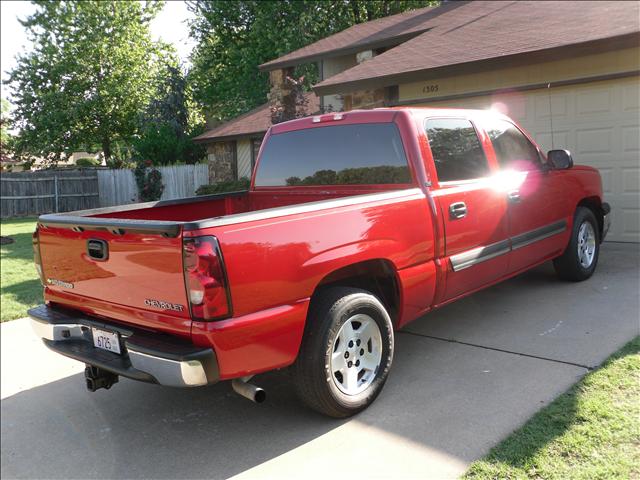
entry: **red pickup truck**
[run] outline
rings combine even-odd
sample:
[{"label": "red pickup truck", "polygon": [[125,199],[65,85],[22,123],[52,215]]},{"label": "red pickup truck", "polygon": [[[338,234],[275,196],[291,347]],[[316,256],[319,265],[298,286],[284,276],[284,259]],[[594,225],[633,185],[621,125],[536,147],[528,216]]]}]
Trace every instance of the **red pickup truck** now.
[{"label": "red pickup truck", "polygon": [[261,148],[249,191],[42,216],[33,237],[36,264],[44,287],[45,304],[29,311],[36,332],[50,349],[85,363],[88,389],[109,388],[121,376],[168,386],[191,387],[232,379],[235,391],[260,402],[266,394],[247,380],[257,373],[288,367],[302,400],[318,411],[337,418],[352,415],[369,405],[380,392],[392,366],[395,331],[427,312],[552,259],[561,278],[574,281],[589,279],[596,267],[600,244],[609,229],[609,205],[603,201],[600,174],[592,167],[574,166],[569,151],[555,149],[544,155],[528,135],[508,118],[491,111],[401,108],[324,114],[271,126]]}]

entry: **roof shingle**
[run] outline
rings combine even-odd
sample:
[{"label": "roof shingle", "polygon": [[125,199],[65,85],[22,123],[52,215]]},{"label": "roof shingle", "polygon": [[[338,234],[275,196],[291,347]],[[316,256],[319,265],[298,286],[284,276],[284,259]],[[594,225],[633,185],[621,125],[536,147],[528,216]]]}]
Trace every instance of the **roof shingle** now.
[{"label": "roof shingle", "polygon": [[266,71],[284,67],[307,63],[321,56],[344,54],[349,50],[357,51],[369,49],[374,45],[378,47],[386,45],[397,44],[426,30],[425,24],[432,15],[433,7],[426,7],[419,9],[405,12],[364,23],[354,25],[340,32],[325,38],[273,60],[260,65],[261,70]]},{"label": "roof shingle", "polygon": [[387,84],[392,85],[394,76],[435,68],[472,62],[572,45],[640,33],[640,2],[584,1],[577,2],[569,1],[540,2],[534,1],[475,1],[471,2],[453,2],[457,8],[451,8],[448,4],[432,10],[429,17],[421,27],[427,30],[418,36],[367,61],[327,79],[313,87],[323,94],[342,92],[346,86],[364,80],[389,78]]},{"label": "roof shingle", "polygon": [[[266,103],[215,128],[193,138],[194,141],[202,143],[251,135],[265,133],[271,125],[271,117],[270,104]],[[304,95],[308,101],[307,108],[309,112],[314,113],[320,109],[318,97],[314,93],[310,92]]]}]

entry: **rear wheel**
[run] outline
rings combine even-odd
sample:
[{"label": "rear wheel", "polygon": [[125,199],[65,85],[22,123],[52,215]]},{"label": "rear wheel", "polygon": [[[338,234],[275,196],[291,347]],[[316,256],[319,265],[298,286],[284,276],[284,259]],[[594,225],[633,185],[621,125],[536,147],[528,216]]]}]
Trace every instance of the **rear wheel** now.
[{"label": "rear wheel", "polygon": [[559,257],[554,260],[554,265],[556,272],[560,278],[572,281],[582,281],[591,277],[595,270],[598,262],[600,243],[598,223],[594,214],[590,209],[583,207],[578,207],[574,217],[574,223],[570,240],[565,252]]},{"label": "rear wheel", "polygon": [[299,355],[293,369],[293,375],[297,391],[301,399],[312,409],[329,416],[339,418],[350,416],[362,410],[372,403],[381,391],[388,375],[392,363],[394,342],[392,322],[382,303],[372,294],[363,290],[339,287],[326,290],[313,300]]}]

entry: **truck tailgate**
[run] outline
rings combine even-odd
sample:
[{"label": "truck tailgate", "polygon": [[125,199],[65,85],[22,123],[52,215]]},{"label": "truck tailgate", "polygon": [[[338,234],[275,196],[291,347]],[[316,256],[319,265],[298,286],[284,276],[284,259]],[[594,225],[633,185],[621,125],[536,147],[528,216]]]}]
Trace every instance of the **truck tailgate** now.
[{"label": "truck tailgate", "polygon": [[[74,303],[83,302],[90,308],[92,300],[99,303],[104,310],[104,303],[136,310],[129,321],[133,323],[141,323],[136,319],[145,318],[145,326],[154,326],[154,319],[167,316],[183,319],[190,319],[183,274],[182,245],[181,235],[169,237],[153,233],[131,233],[117,234],[104,230],[92,230],[76,231],[65,227],[48,226],[39,228],[39,243],[46,288],[55,293],[74,297]],[[179,322],[184,330],[184,335],[189,335],[190,322]]]}]

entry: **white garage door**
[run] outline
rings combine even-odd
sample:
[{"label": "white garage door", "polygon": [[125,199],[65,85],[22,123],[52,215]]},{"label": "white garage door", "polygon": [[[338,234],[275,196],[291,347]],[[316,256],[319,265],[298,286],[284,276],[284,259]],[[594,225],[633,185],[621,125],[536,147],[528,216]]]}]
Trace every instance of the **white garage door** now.
[{"label": "white garage door", "polygon": [[[424,106],[455,106],[467,108],[494,108],[501,104],[500,110],[512,117],[531,133],[544,150],[555,148],[566,148],[572,152],[575,163],[593,166],[599,169],[602,175],[605,197],[612,207],[612,228],[607,239],[611,241],[640,242],[640,76],[630,78],[595,82],[578,85],[489,96],[475,97],[459,100],[430,103]],[[551,106],[553,115],[549,115]]]}]

